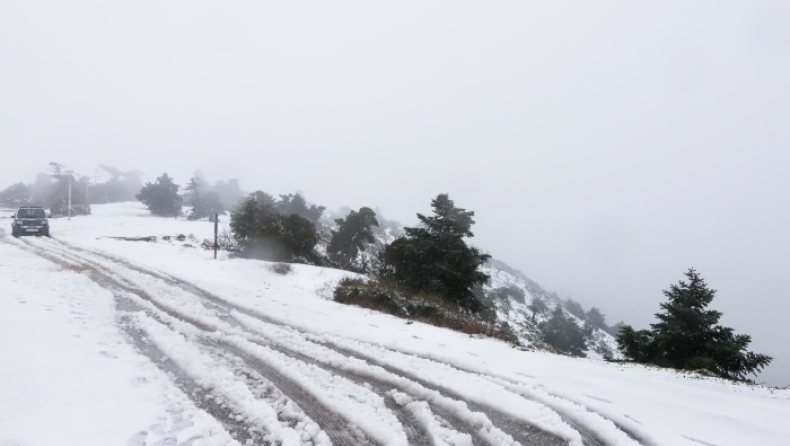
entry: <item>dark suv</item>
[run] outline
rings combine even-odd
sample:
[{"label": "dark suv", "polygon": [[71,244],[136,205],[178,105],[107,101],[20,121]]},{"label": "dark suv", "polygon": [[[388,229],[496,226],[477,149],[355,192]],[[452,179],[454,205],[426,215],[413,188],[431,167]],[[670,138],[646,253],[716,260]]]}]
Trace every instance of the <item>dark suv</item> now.
[{"label": "dark suv", "polygon": [[12,222],[12,235],[15,237],[26,234],[33,234],[49,236],[49,225],[46,213],[42,207],[20,207],[15,213]]}]

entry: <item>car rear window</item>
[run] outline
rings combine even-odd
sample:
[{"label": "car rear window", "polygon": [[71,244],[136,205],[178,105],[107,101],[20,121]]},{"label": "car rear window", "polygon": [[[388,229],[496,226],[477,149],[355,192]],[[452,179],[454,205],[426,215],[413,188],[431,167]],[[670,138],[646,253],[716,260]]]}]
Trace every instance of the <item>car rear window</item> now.
[{"label": "car rear window", "polygon": [[17,214],[17,218],[46,218],[45,210],[38,208],[40,209],[26,209],[22,208],[24,209],[19,209]]}]

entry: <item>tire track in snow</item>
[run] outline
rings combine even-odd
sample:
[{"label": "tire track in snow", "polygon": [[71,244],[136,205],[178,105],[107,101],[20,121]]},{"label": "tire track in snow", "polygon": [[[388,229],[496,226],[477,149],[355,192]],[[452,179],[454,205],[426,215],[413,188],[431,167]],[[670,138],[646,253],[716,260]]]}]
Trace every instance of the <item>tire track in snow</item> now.
[{"label": "tire track in snow", "polygon": [[[257,370],[266,378],[280,383],[279,390],[293,400],[298,400],[300,409],[313,415],[323,430],[330,438],[333,445],[340,446],[365,446],[371,444],[369,440],[361,437],[358,429],[351,427],[334,412],[316,403],[314,399],[297,393],[302,391],[282,374],[275,376],[269,374],[270,368],[261,367]],[[101,266],[87,260],[80,261],[71,253],[54,253],[43,251],[39,246],[19,240],[15,245],[27,251],[70,269],[74,269],[75,265],[79,265],[83,271],[87,271],[94,282],[111,291],[130,293],[155,306],[155,300],[144,291],[122,283],[110,275],[101,271]],[[216,418],[222,424],[237,432],[242,430],[246,433],[250,426],[242,426],[236,419],[237,415],[217,405],[209,405],[207,412]],[[187,317],[170,309],[158,308],[172,317],[193,325],[204,331],[214,331],[212,327],[197,319]],[[158,360],[164,355],[154,356],[153,363],[173,376],[179,377],[184,382],[189,382],[184,372],[168,362]],[[184,392],[200,407],[206,409],[205,403],[192,394]],[[252,435],[239,435],[245,439],[256,440]],[[141,347],[151,347],[142,343]]]},{"label": "tire track in snow", "polygon": [[[159,273],[155,273],[139,267],[130,267],[125,261],[106,255],[99,256],[140,273],[152,276],[158,279],[166,281],[169,285],[181,285],[182,289],[192,294],[201,293],[197,296],[205,298],[209,297],[214,308],[228,312],[236,308],[220,298],[215,297],[200,289]],[[476,438],[475,444],[481,445],[498,446],[506,444],[516,444],[510,436],[500,431],[489,422],[488,432],[481,432],[477,422],[472,422],[473,429],[467,432]],[[147,300],[158,306],[164,311],[174,317],[185,321],[205,331],[210,332],[219,329],[216,325],[196,317],[192,314],[187,314],[172,307],[166,308],[146,294]],[[454,419],[456,427],[465,423],[450,411],[438,408],[437,412],[446,419]],[[361,377],[351,375],[339,369],[322,365],[322,367],[327,368],[354,381],[360,381]],[[412,414],[406,413],[396,404],[389,405],[396,413],[401,412],[399,419],[412,418]],[[561,444],[556,442],[549,442],[545,440],[540,442],[528,441],[523,443],[527,445],[534,445]],[[408,426],[415,427],[411,434],[419,434],[422,429],[417,429],[413,420],[409,420]],[[62,248],[58,249],[70,257],[75,255],[71,252],[64,252],[63,249],[71,249],[61,242]],[[518,434],[526,426],[515,426],[513,430],[517,436],[524,436]],[[430,440],[424,438],[411,442],[415,444],[425,443]],[[387,390],[379,388],[379,392],[383,397],[387,398]],[[379,385],[368,378],[366,382],[371,387]],[[477,418],[475,412],[469,411],[467,418]],[[288,350],[283,353],[293,355],[294,351]],[[79,249],[89,255],[93,253],[91,251]],[[483,415],[478,410],[477,415]],[[504,425],[509,420],[503,420]]]},{"label": "tire track in snow", "polygon": [[[469,425],[472,429],[467,431],[476,438],[475,444],[497,446],[508,444],[520,444],[540,446],[545,445],[558,445],[563,443],[554,437],[521,422],[479,406],[475,405],[473,411],[465,408],[472,403],[464,402],[463,410],[452,406],[464,400],[460,398],[455,401],[445,402],[445,407],[434,408],[443,418],[454,420],[456,425]],[[187,321],[205,331],[212,331],[220,328],[215,325],[196,318],[194,314],[187,314],[170,307],[167,311],[176,317]],[[198,289],[199,297],[212,297],[208,299],[218,308],[227,311],[238,308],[244,311],[244,307],[238,307],[195,287],[188,285],[186,290],[194,295]],[[162,274],[151,272],[139,267],[134,267],[135,271],[152,276],[158,279],[167,281],[171,285],[180,285],[184,286],[184,282],[168,277]],[[119,263],[126,267],[130,266],[126,262],[111,256],[100,255],[113,263]],[[501,432],[489,419],[494,418],[499,425],[506,426],[507,432]],[[459,419],[458,410],[465,411],[466,416]],[[486,424],[481,425],[480,416],[485,419]],[[522,442],[514,441],[513,437],[517,437]],[[92,251],[80,250],[90,255]],[[259,320],[261,315],[253,313]],[[69,248],[61,243],[65,249]]]},{"label": "tire track in snow", "polygon": [[[111,255],[73,246],[57,240],[51,240],[61,247],[70,251],[79,251],[91,255],[102,257],[114,263],[119,264],[128,269],[157,278],[197,296],[207,300],[225,311],[234,310],[267,323],[288,327],[286,325],[254,310],[233,304],[193,285],[176,279],[165,274],[152,271]],[[569,418],[566,404],[558,409],[558,413],[563,414],[563,419],[581,433],[584,445],[621,444],[639,444],[635,442],[625,443],[618,441],[611,441],[603,442],[598,439],[601,435],[593,429],[591,430],[578,420],[578,413],[571,413]],[[538,398],[513,386],[522,386],[522,383],[506,383],[500,377],[486,375],[477,371],[461,369],[455,366],[449,365],[455,369],[474,374],[506,387],[511,386],[509,390],[527,399],[535,399],[540,402],[546,403],[545,399]],[[518,432],[523,428],[517,420],[513,420],[502,416],[475,405],[474,408],[485,411],[491,418],[496,419],[498,425],[511,425],[505,428],[510,432]],[[375,359],[367,356],[357,351],[352,351],[334,346],[336,350],[348,355],[375,363]],[[345,373],[346,378],[359,381],[359,377]],[[423,384],[428,384],[416,376],[408,377]],[[403,375],[403,370],[389,368],[390,371]],[[535,444],[530,440],[524,438],[518,438],[528,444]],[[556,409],[563,404],[549,404],[549,407]],[[562,403],[576,404],[554,396]],[[604,421],[608,421],[598,415],[588,411],[586,415],[595,415]],[[332,373],[341,374],[342,370],[335,368]],[[293,352],[282,352],[293,356]],[[463,395],[454,395],[462,399]],[[376,389],[378,394],[383,389]],[[622,432],[626,429],[615,429]],[[404,418],[400,412],[399,418]]]}]

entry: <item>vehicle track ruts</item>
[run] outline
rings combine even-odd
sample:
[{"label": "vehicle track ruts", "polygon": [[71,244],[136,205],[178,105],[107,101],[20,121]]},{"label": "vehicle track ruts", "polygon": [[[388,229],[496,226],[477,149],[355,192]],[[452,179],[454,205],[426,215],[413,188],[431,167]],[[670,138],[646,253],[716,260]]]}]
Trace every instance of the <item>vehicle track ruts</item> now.
[{"label": "vehicle track ruts", "polygon": [[[368,446],[375,443],[361,435],[359,430],[350,426],[334,412],[317,402],[300,388],[285,377],[264,364],[250,361],[252,367],[272,383],[285,395],[292,400],[314,421],[320,426],[335,446]],[[123,323],[122,328],[129,334],[132,342],[162,370],[175,376],[190,389],[186,394],[195,404],[208,412],[240,440],[258,439],[249,432],[251,427],[237,421],[232,411],[219,405],[207,403],[196,396],[200,393],[204,399],[206,393],[194,392],[201,388],[171,361],[160,359],[166,355],[158,351],[155,346],[141,341],[139,331]],[[126,286],[101,271],[96,266],[86,262],[80,262],[89,278],[102,287],[111,291],[123,306],[122,311],[128,311],[131,305],[126,297],[116,292],[121,291],[132,293],[151,303],[157,305],[144,291]],[[58,256],[44,251],[33,245],[26,243],[19,247],[71,270],[74,266]],[[185,318],[183,314],[171,312],[163,308],[159,308],[171,316],[206,331],[214,330],[196,319]],[[233,346],[228,346],[228,351],[234,351]],[[4,234],[0,233],[0,240],[4,240]],[[156,315],[148,314],[156,319]]]},{"label": "vehicle track ruts", "polygon": [[[227,312],[234,310],[267,323],[282,326],[288,326],[261,313],[229,302],[192,284],[174,278],[163,273],[155,272],[110,255],[70,245],[61,241],[51,239],[47,242],[57,245],[61,249],[70,251],[71,255],[85,262],[91,261],[76,255],[74,251],[100,257],[126,268],[161,280],[168,284],[179,288],[207,301],[216,309]],[[485,407],[467,402],[470,409],[485,413],[498,426],[525,445],[559,444],[556,438],[499,412],[495,408]],[[317,363],[313,359],[267,342],[267,347],[303,361],[309,361],[333,373],[357,383],[365,383],[384,396],[388,390],[386,384],[378,383],[368,377],[362,377],[340,369]],[[418,425],[411,420],[411,416],[397,406],[391,398],[385,398],[387,404],[403,424],[409,436],[410,444],[423,445],[429,441]],[[392,368],[356,351],[351,351],[330,345],[322,344],[350,357],[357,358],[379,366],[388,371],[419,383],[426,387],[447,394],[445,390],[435,388],[417,376],[409,376],[402,371]],[[585,445],[595,446],[604,444],[591,433],[564,417],[565,421],[580,432]],[[205,330],[214,330],[197,320],[192,320],[181,313],[173,316]],[[432,406],[431,409],[439,416],[452,421],[453,417]],[[296,396],[295,400],[302,406],[313,408],[312,404]],[[265,376],[274,376],[282,384],[288,378],[276,376],[272,371],[266,371]],[[454,367],[465,372],[479,375],[479,373]],[[462,395],[451,395],[452,397],[463,400]],[[265,364],[257,364],[257,368],[265,368]],[[341,439],[331,435],[333,442]],[[455,426],[463,424],[454,419]],[[36,252],[37,254],[46,256],[46,252]],[[479,438],[474,438],[476,444],[481,442]],[[244,360],[255,363],[250,357]],[[312,419],[319,415],[310,413]],[[234,352],[243,357],[243,352]],[[136,294],[142,290],[133,290]],[[345,444],[339,441],[334,444]],[[32,248],[38,247],[27,244]]]},{"label": "vehicle track ruts", "polygon": [[[563,445],[565,442],[552,435],[535,428],[520,421],[515,420],[493,408],[483,406],[466,401],[465,402],[471,411],[483,413],[499,428],[524,445],[545,446]],[[233,309],[265,322],[283,326],[275,321],[249,309],[229,303],[225,300],[186,282],[178,280],[161,273],[157,273],[135,265],[114,257],[80,248],[76,249],[88,254],[97,255],[131,270],[154,277],[167,283],[178,287],[198,297],[206,299],[217,309],[227,312]],[[491,444],[486,441],[473,429],[459,428],[465,424],[450,413],[431,404],[432,411],[443,418],[451,422],[455,429],[470,434],[475,444]],[[382,383],[377,383],[369,377],[360,377],[336,368],[317,363],[311,359],[300,355],[303,359],[307,359],[318,366],[357,382],[365,382],[377,389],[380,394],[386,398],[386,390],[382,390]],[[161,308],[172,316],[185,321],[205,331],[211,332],[215,329],[196,319],[182,313],[175,313],[167,309]],[[406,376],[410,380],[417,382],[430,389],[445,393],[413,377]],[[273,348],[295,358],[295,351],[279,348]],[[137,290],[137,294],[145,294],[144,298],[158,306],[147,294]],[[345,355],[353,357],[360,357],[352,352],[342,351]],[[457,400],[464,401],[462,395],[452,395]],[[66,249],[73,249],[68,245],[57,240]],[[272,343],[266,343],[267,347],[272,348]],[[594,446],[599,443],[587,443]]]},{"label": "vehicle track ruts", "polygon": [[[388,389],[385,384],[375,382],[372,380],[353,375],[333,367],[328,367],[294,351],[279,347],[269,343],[265,343],[266,346],[289,356],[312,363],[333,373],[358,383],[366,383],[384,398],[389,407],[400,420],[407,420],[404,426],[405,430],[410,437],[410,444],[420,445],[431,444],[430,440],[420,427],[412,418],[411,414],[406,412],[391,399],[387,394]],[[207,325],[201,321],[188,315],[160,305],[144,291],[123,285],[116,285],[125,287],[127,292],[132,292],[156,306],[162,311],[175,318],[192,325],[197,328],[206,332],[213,332],[215,328]],[[146,274],[167,282],[171,285],[185,285],[185,283],[165,276],[136,267],[132,268],[117,259],[107,256],[101,256],[109,260],[140,273]],[[234,347],[226,344],[223,348],[234,353],[256,368],[265,368],[265,365],[243,353]],[[230,309],[221,298],[211,298],[209,304],[211,309],[228,312]],[[462,432],[466,432],[473,436],[473,440],[476,445],[486,444],[479,439],[474,431],[468,431],[458,427],[463,425],[459,422],[452,423],[455,429]],[[285,381],[285,377],[277,376],[273,370],[267,368],[265,375],[276,383]],[[322,426],[326,420],[306,409],[307,413]],[[453,419],[452,415],[444,413],[440,410],[434,410],[445,419]],[[344,444],[338,436],[330,435],[334,444]],[[197,288],[192,286],[186,286],[185,290],[194,295]],[[288,395],[297,402],[303,401],[298,395]],[[70,257],[78,262],[77,257]],[[91,260],[81,259],[87,263]],[[28,245],[35,250],[35,246]],[[344,441],[349,441],[347,437]],[[533,443],[525,443],[529,445]]]}]

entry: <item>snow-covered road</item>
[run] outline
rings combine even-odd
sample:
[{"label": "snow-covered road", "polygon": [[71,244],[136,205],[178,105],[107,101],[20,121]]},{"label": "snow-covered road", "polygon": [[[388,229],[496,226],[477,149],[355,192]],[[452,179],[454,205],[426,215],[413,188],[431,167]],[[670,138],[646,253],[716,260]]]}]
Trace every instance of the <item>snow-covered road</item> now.
[{"label": "snow-covered road", "polygon": [[[139,349],[187,389],[196,407],[204,407],[214,418],[231,429],[229,433],[244,444],[247,440],[287,444],[376,444],[383,445],[438,444],[534,445],[639,444],[612,423],[575,405],[572,413],[575,429],[554,409],[507,389],[507,384],[493,377],[463,371],[436,361],[412,356],[337,337],[319,336],[273,322],[264,314],[232,304],[191,285],[109,256],[74,248],[56,240],[44,238],[23,238],[10,242],[67,268],[77,269],[114,294],[119,310],[121,324]],[[204,406],[207,399],[223,401],[221,405]],[[223,405],[229,410],[216,410]]]},{"label": "snow-covered road", "polygon": [[[165,245],[111,241],[113,249],[99,249],[104,240],[80,236],[81,227],[62,225],[64,236],[12,238],[0,232],[0,310],[0,355],[0,446],[57,444],[202,445],[236,444],[329,445],[634,445],[716,444],[781,444],[788,430],[769,422],[766,430],[750,419],[726,421],[740,434],[725,442],[707,427],[687,433],[663,429],[667,420],[643,418],[632,403],[612,404],[623,389],[602,393],[618,376],[638,394],[647,395],[646,406],[661,401],[648,391],[650,376],[632,376],[641,370],[579,362],[578,373],[590,374],[565,388],[542,383],[522,367],[503,367],[494,354],[486,357],[486,345],[493,353],[503,350],[500,342],[480,339],[473,346],[458,344],[463,335],[436,336],[446,331],[431,327],[412,331],[408,339],[419,341],[431,335],[430,345],[451,344],[468,356],[424,347],[424,343],[392,342],[381,325],[404,322],[385,316],[368,317],[359,309],[340,306],[316,296],[316,274],[325,282],[339,279],[341,272],[297,266],[285,289],[274,284],[279,278],[272,273],[256,277],[256,290],[245,295],[240,287],[223,286],[234,281],[244,282],[239,269],[221,270],[228,260],[219,259],[216,276],[199,278],[198,251]],[[787,415],[790,395],[738,397],[743,388],[732,387],[736,400],[763,410],[770,421]],[[727,387],[704,379],[697,383],[685,379],[686,391],[713,397]],[[365,321],[369,331],[382,333],[381,338],[336,325],[350,313]],[[727,418],[736,412],[720,406],[694,411]],[[660,389],[675,389],[681,384],[667,382],[662,370],[653,381]],[[666,404],[675,408],[696,403],[692,400]],[[289,314],[276,308],[302,306]],[[646,412],[662,414],[662,409],[653,407]],[[293,314],[314,314],[301,319]],[[128,231],[135,223],[120,226]]]}]

